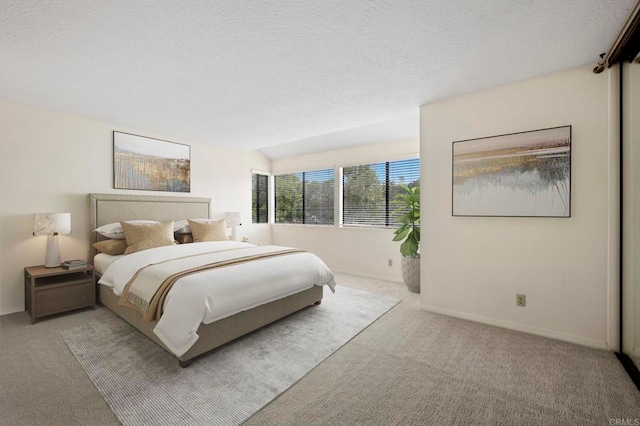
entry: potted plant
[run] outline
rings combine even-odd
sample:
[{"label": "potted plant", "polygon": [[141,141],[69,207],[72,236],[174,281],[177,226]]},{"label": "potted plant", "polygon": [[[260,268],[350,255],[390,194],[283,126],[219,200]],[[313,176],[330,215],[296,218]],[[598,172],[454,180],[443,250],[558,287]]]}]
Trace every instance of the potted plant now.
[{"label": "potted plant", "polygon": [[401,184],[402,192],[394,197],[394,205],[397,207],[393,213],[399,215],[396,220],[402,224],[394,233],[393,241],[403,241],[400,247],[400,251],[402,255],[401,264],[402,279],[410,291],[420,293],[420,256],[419,252],[420,236],[420,194],[419,187],[409,187]]}]

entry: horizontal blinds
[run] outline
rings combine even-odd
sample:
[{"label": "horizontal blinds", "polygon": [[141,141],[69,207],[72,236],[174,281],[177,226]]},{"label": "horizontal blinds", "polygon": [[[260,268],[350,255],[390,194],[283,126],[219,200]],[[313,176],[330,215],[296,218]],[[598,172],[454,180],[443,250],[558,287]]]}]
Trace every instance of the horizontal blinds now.
[{"label": "horizontal blinds", "polygon": [[309,171],[275,176],[275,223],[308,224],[325,224],[329,225],[334,223],[334,169],[324,169],[323,170]]},{"label": "horizontal blinds", "polygon": [[302,173],[296,173],[292,174],[288,174],[275,176],[275,223],[303,223]]},{"label": "horizontal blinds", "polygon": [[269,195],[269,178],[267,175],[257,174],[252,174],[252,223],[268,223],[269,219],[268,205]]},{"label": "horizontal blinds", "polygon": [[385,188],[386,176],[386,163],[375,163],[346,167],[343,168],[343,225],[361,225],[379,227],[385,227],[386,200]]},{"label": "horizontal blinds", "polygon": [[343,168],[343,225],[352,226],[382,227],[397,226],[394,219],[398,214],[392,213],[396,208],[393,198],[401,191],[400,185],[404,184],[411,187],[419,185],[419,158],[399,161],[365,164]]},{"label": "horizontal blinds", "polygon": [[[398,225],[395,219],[402,212],[395,212],[397,205],[393,198],[400,193],[402,184],[412,187],[419,185],[420,160],[416,159],[366,164],[343,168],[343,224],[347,226],[382,227],[394,227]],[[335,186],[333,169],[316,170],[274,176],[275,223],[304,224],[317,224],[330,225],[334,223],[334,200]]]},{"label": "horizontal blinds", "polygon": [[303,198],[304,208],[304,224],[319,224],[330,225],[334,224],[334,169],[324,169],[322,170],[303,172],[304,190]]},{"label": "horizontal blinds", "polygon": [[399,208],[395,199],[396,195],[402,193],[401,185],[403,184],[412,187],[419,186],[420,178],[420,160],[416,158],[407,160],[391,162],[389,164],[389,182],[390,218],[390,226],[397,226],[400,224],[394,219],[409,210],[407,209],[393,212]]}]

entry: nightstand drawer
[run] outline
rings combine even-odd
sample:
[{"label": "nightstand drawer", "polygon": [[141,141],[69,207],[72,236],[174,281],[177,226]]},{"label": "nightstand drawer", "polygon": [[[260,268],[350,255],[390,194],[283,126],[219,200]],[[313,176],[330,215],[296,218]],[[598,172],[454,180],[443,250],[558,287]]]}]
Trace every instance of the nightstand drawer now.
[{"label": "nightstand drawer", "polygon": [[39,302],[36,303],[36,315],[39,316],[47,315],[87,306],[91,306],[93,303],[93,298],[91,293],[65,298]]},{"label": "nightstand drawer", "polygon": [[57,288],[48,289],[46,288],[41,288],[36,291],[36,302],[46,301],[88,294],[91,294],[94,288],[93,282],[89,279],[87,282],[75,285]]}]

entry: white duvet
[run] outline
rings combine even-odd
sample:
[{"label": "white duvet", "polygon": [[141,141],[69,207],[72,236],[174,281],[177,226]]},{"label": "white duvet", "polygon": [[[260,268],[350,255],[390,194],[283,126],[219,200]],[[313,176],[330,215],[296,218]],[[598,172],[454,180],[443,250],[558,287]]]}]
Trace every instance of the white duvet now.
[{"label": "white duvet", "polygon": [[[332,273],[322,260],[313,254],[304,252],[253,261],[237,265],[219,268],[187,276],[178,280],[168,293],[164,303],[164,312],[153,331],[159,338],[177,357],[183,355],[198,339],[197,330],[201,323],[207,324],[223,318],[310,288],[314,285],[328,285],[333,292],[335,288],[335,281]],[[117,258],[107,269],[98,283],[112,287],[115,294],[120,296],[126,284],[140,268],[153,263],[188,255],[247,246],[247,243],[229,241],[186,244],[149,249]]]}]

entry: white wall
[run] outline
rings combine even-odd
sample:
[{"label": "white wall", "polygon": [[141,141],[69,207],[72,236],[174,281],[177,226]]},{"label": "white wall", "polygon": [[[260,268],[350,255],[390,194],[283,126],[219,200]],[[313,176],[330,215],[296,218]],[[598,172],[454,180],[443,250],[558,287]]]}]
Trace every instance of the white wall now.
[{"label": "white wall", "polygon": [[[618,133],[616,72],[607,71],[598,75],[592,73],[591,65],[423,106],[421,110],[422,265],[421,300],[424,309],[602,348],[617,348],[618,229]],[[453,141],[559,126],[572,124],[572,218],[547,218],[451,217],[451,145]],[[527,295],[527,308],[516,307],[516,292]]]},{"label": "white wall", "polygon": [[[243,224],[239,230],[239,237],[246,236],[259,243],[271,243],[270,225],[251,225],[251,169],[270,170],[270,160],[258,152],[243,153],[187,141],[138,129],[125,128],[105,123],[4,102],[0,103],[0,313],[4,314],[24,310],[23,267],[42,264],[44,260],[46,237],[32,237],[33,213],[46,212],[72,212],[72,235],[59,236],[62,258],[88,258],[89,241],[87,193],[115,193],[161,195],[186,195],[212,197],[213,217],[219,217],[226,211],[240,211],[243,215]],[[112,164],[112,130],[159,138],[191,145],[191,194],[138,191],[119,191],[113,189]]]},{"label": "white wall", "polygon": [[623,338],[624,350],[633,360],[636,366],[640,366],[640,65],[636,63],[624,65],[623,93],[623,180],[624,224],[623,245],[624,249],[623,268],[623,314],[624,334]]},{"label": "white wall", "polygon": [[[344,272],[396,281],[401,281],[399,243],[392,241],[394,231],[387,229],[370,229],[339,227],[336,215],[336,226],[295,225],[275,224],[272,228],[273,244],[298,247],[314,253],[324,260],[330,268],[337,272]],[[272,173],[278,174],[344,166],[402,159],[417,155],[419,150],[419,139],[408,139],[360,146],[353,148],[329,151],[312,155],[301,156],[272,161]],[[392,267],[387,266],[390,258],[394,262]]]}]

